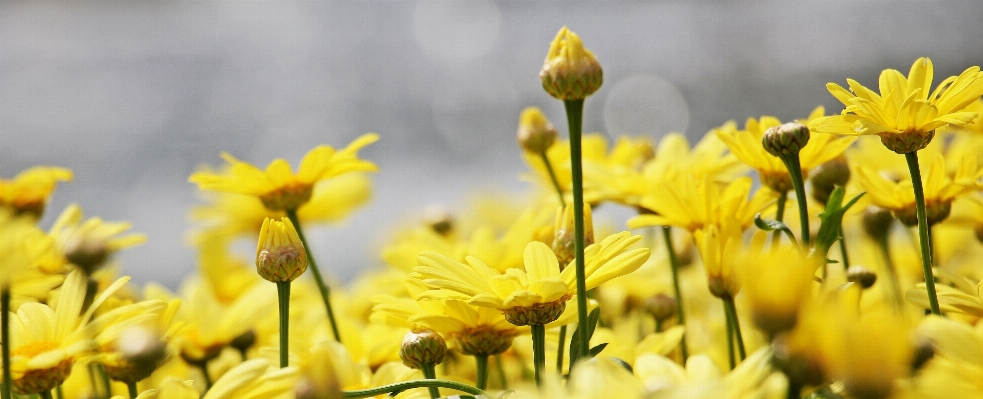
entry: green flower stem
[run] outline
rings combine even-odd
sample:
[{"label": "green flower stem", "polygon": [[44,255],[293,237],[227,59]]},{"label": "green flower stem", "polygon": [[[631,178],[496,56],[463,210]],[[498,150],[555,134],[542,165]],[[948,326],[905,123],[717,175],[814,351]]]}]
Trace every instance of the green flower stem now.
[{"label": "green flower stem", "polygon": [[205,393],[212,387],[213,383],[212,379],[208,372],[207,366],[207,362],[202,362],[198,364],[195,364],[199,369],[202,373],[204,382],[205,382],[206,388]]},{"label": "green flower stem", "polygon": [[[432,363],[423,363],[421,370],[423,373],[425,378],[431,380],[435,380],[436,376],[435,365]],[[437,386],[428,386],[429,394],[430,392],[431,399],[436,399],[440,397],[439,390]]]},{"label": "green flower stem", "polygon": [[804,184],[799,157],[798,152],[795,155],[782,159],[790,175],[796,195],[797,203],[799,212],[801,237],[804,247],[809,248],[811,241],[809,223],[809,217],[807,207],[808,200],[805,194]]},{"label": "green flower stem", "polygon": [[738,352],[741,360],[745,360],[746,356],[746,352],[735,304],[733,298],[724,298],[725,309],[728,314],[728,320],[730,321],[736,339]]},{"label": "green flower stem", "polygon": [[135,382],[129,382],[127,384],[129,395],[131,399],[135,399],[139,394],[138,393],[137,386]]},{"label": "green flower stem", "polygon": [[43,399],[52,399],[52,395],[50,391],[43,391],[39,393],[40,398]]},{"label": "green flower stem", "polygon": [[501,382],[501,386],[500,388],[504,390],[508,389],[509,384],[508,383],[503,364],[501,355],[495,355],[497,373]]},{"label": "green flower stem", "polygon": [[10,351],[9,322],[11,294],[9,287],[5,286],[0,291],[0,330],[2,345],[3,385],[2,388],[2,399],[12,399],[12,377],[10,367]]},{"label": "green flower stem", "polygon": [[917,151],[904,154],[907,162],[911,177],[916,204],[921,256],[923,270],[931,312],[936,315],[941,315],[938,302],[932,266],[932,249],[929,234],[929,227],[927,223],[926,207],[923,188],[917,156]]},{"label": "green flower stem", "polygon": [[895,301],[896,305],[899,307],[904,304],[897,274],[890,251],[888,235],[884,235],[883,237],[876,239],[879,250],[885,263],[885,269],[887,270],[888,278]]},{"label": "green flower stem", "polygon": [[[779,222],[783,222],[784,218],[785,208],[787,202],[788,192],[783,190],[779,195],[779,197],[776,203],[777,207],[776,215],[775,220]],[[779,243],[782,232],[780,230],[776,230],[773,232],[772,243],[772,247],[776,247]]]},{"label": "green flower stem", "polygon": [[534,360],[535,380],[537,387],[541,382],[541,378],[542,374],[545,369],[545,325],[530,325],[532,335]]},{"label": "green flower stem", "polygon": [[343,398],[350,399],[368,398],[384,394],[401,392],[410,389],[425,387],[441,387],[455,390],[476,396],[483,395],[490,398],[489,394],[484,391],[468,385],[454,381],[433,379],[424,379],[395,383],[368,389],[349,391],[343,391]]},{"label": "green flower stem", "polygon": [[326,309],[328,319],[330,323],[333,335],[336,341],[341,342],[340,335],[334,315],[330,300],[330,290],[323,279],[314,257],[311,251],[310,246],[303,233],[299,219],[295,210],[289,210],[285,213],[295,227],[299,237],[304,245],[310,268]]},{"label": "green flower stem", "polygon": [[577,290],[578,322],[578,335],[580,336],[578,352],[581,357],[589,357],[588,322],[587,296],[584,253],[585,228],[584,213],[582,155],[581,145],[582,127],[583,99],[579,100],[565,100],[564,102],[568,123],[571,159],[572,183],[575,231],[576,286]]},{"label": "green flower stem", "polygon": [[654,332],[658,333],[662,332],[663,328],[663,322],[661,319],[655,318],[655,330]]},{"label": "green flower stem", "polygon": [[564,197],[564,193],[561,187],[554,171],[548,158],[546,151],[545,150],[539,154],[543,162],[550,177],[552,183],[558,195],[560,202],[561,206],[565,207],[566,203]]},{"label": "green flower stem", "polygon": [[289,352],[288,348],[289,340],[289,308],[291,281],[276,282],[278,295],[279,309],[279,325],[280,337],[279,341],[280,347],[280,367],[283,368],[287,367],[289,362]]},{"label": "green flower stem", "polygon": [[556,361],[556,365],[557,373],[563,375],[563,364],[564,354],[566,346],[566,340],[567,326],[565,325],[560,328],[558,340],[558,345]]},{"label": "green flower stem", "polygon": [[727,357],[730,369],[731,371],[736,367],[735,354],[732,320],[731,321],[730,313],[727,307],[726,302],[723,302],[725,319],[726,337],[728,351],[728,355]]},{"label": "green flower stem", "polygon": [[[671,230],[671,226],[663,226],[664,243],[668,254],[672,275],[674,293],[676,298],[676,312],[678,325],[685,327],[685,317],[683,305],[683,297],[681,292],[678,271],[680,267],[679,261],[672,241]],[[684,365],[688,357],[688,349],[686,341],[686,335],[684,330],[684,334],[680,342],[680,350]]]},{"label": "green flower stem", "polygon": [[487,389],[488,372],[487,374],[488,362],[488,355],[475,355],[476,367],[476,388],[483,390]]},{"label": "green flower stem", "polygon": [[843,265],[844,270],[849,269],[850,263],[843,229],[841,224],[839,229],[839,233],[840,237],[839,243],[840,249]]},{"label": "green flower stem", "polygon": [[111,389],[111,382],[102,365],[98,363],[89,363],[90,381],[93,386],[93,391],[97,398],[109,398],[112,396]]}]

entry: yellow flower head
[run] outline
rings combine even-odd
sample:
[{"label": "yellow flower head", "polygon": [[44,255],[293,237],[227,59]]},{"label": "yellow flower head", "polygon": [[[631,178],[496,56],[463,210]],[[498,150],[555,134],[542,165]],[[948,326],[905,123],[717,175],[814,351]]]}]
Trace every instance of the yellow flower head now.
[{"label": "yellow flower head", "polygon": [[[714,131],[736,157],[758,171],[762,183],[776,192],[785,192],[792,189],[792,183],[786,167],[780,158],[767,152],[762,144],[762,138],[768,129],[782,126],[781,121],[771,116],[763,116],[759,119],[748,118],[745,125],[745,130],[738,130],[735,123],[729,122]],[[806,145],[799,150],[799,158],[804,178],[814,168],[840,155],[856,140],[852,137],[839,137],[828,134],[813,134]],[[823,116],[825,109],[821,106],[815,109],[803,123],[807,124]]]},{"label": "yellow flower head", "polygon": [[[500,309],[511,323],[523,309],[533,309],[556,316],[539,324],[551,322],[562,313],[566,301],[576,293],[576,267],[567,267],[561,272],[556,256],[550,248],[543,243],[534,241],[527,244],[524,255],[524,269],[513,268],[502,272],[492,268],[476,257],[466,257],[467,264],[463,264],[436,253],[422,252],[419,258],[420,265],[409,276],[421,280],[432,289],[423,294],[420,299],[459,299],[473,305]],[[611,236],[585,249],[585,269],[587,290],[591,289],[609,280],[636,270],[650,256],[647,248],[627,249],[641,238],[625,231]]]},{"label": "yellow flower head", "polygon": [[676,174],[653,188],[640,202],[642,207],[655,213],[636,216],[628,220],[627,225],[632,229],[648,226],[676,226],[692,232],[702,229],[709,225],[721,225],[725,218],[733,218],[742,231],[752,223],[754,216],[774,201],[774,194],[769,190],[759,190],[749,197],[753,184],[751,178],[743,177],[725,185],[712,180],[711,176],[693,176],[685,174]]},{"label": "yellow flower head", "polygon": [[790,247],[783,247],[767,252],[762,252],[755,256],[740,257],[738,261],[744,293],[750,305],[753,319],[760,329],[770,334],[791,329],[796,324],[800,309],[805,301],[810,298],[815,265],[811,262],[799,251]]},{"label": "yellow flower head", "polygon": [[592,53],[585,48],[579,36],[574,33],[564,26],[560,30],[552,42],[540,74],[544,90],[552,96],[560,100],[583,100],[600,88],[603,82],[603,72],[600,65]]},{"label": "yellow flower head", "polygon": [[260,232],[257,248],[256,263],[257,272],[265,279],[272,282],[287,282],[292,281],[301,276],[308,267],[308,260],[304,246],[295,228],[288,218],[284,217],[279,221],[266,218]]},{"label": "yellow flower head", "polygon": [[[924,157],[919,160],[929,225],[945,220],[951,210],[951,204],[958,197],[978,189],[978,181],[983,173],[975,156],[962,157],[953,177],[947,176],[945,161],[940,153],[934,156]],[[866,192],[872,203],[882,208],[889,209],[903,223],[910,226],[917,225],[915,202],[911,179],[902,177],[899,181],[890,180],[873,170],[860,165],[857,169],[857,181]]]},{"label": "yellow flower head", "polygon": [[89,218],[83,222],[83,211],[77,204],[71,204],[63,211],[52,227],[49,233],[56,241],[59,249],[67,260],[89,274],[101,267],[109,257],[117,251],[144,243],[148,237],[142,234],[119,236],[131,228],[129,222],[105,222],[99,217]]},{"label": "yellow flower head", "polygon": [[93,348],[96,344],[91,338],[92,330],[86,328],[95,311],[107,298],[123,286],[129,278],[119,279],[93,300],[88,309],[83,314],[82,309],[86,294],[86,277],[79,271],[73,271],[66,279],[53,308],[41,303],[27,303],[22,305],[15,314],[11,314],[10,331],[11,342],[10,369],[13,379],[13,388],[15,392],[25,395],[47,391],[61,384],[67,377],[76,359],[85,352]]},{"label": "yellow flower head", "polygon": [[314,185],[319,182],[348,172],[367,171],[377,172],[377,167],[372,163],[358,158],[358,150],[378,140],[378,134],[368,133],[361,136],[340,152],[329,146],[318,146],[307,153],[301,162],[298,172],[294,174],[286,160],[277,159],[270,163],[264,171],[248,163],[240,161],[228,153],[223,153],[222,157],[228,162],[228,169],[219,173],[209,170],[204,170],[194,173],[189,177],[189,181],[198,184],[200,189],[251,195],[258,197],[269,211],[290,211],[295,210],[308,203],[313,193]]},{"label": "yellow flower head", "polygon": [[719,298],[728,299],[734,298],[740,290],[741,286],[735,265],[736,259],[740,254],[741,244],[741,229],[732,218],[720,225],[714,224],[709,225],[695,231],[693,236],[707,272],[708,284],[711,294]]},{"label": "yellow flower head", "polygon": [[296,367],[276,368],[268,360],[260,358],[246,361],[233,368],[220,377],[201,399],[261,399],[283,397],[293,393],[300,373]]},{"label": "yellow flower head", "polygon": [[193,386],[193,380],[183,381],[172,378],[167,378],[155,388],[146,390],[139,394],[135,399],[196,399],[200,398],[200,394]]},{"label": "yellow flower head", "polygon": [[930,59],[920,58],[912,66],[906,79],[898,70],[890,69],[883,70],[879,79],[879,94],[848,78],[849,91],[835,83],[827,83],[827,90],[845,106],[843,114],[822,118],[809,126],[818,132],[853,135],[878,135],[885,146],[896,153],[904,154],[922,149],[933,139],[936,129],[947,125],[960,126],[971,123],[978,114],[964,109],[983,95],[983,73],[978,66],[970,67],[959,75],[946,78],[932,91],[931,87],[934,74],[934,68]]},{"label": "yellow flower head", "polygon": [[55,190],[58,182],[65,182],[73,180],[73,173],[70,169],[48,166],[37,166],[22,171],[12,180],[0,178],[0,207],[8,207],[18,214],[29,214],[39,219],[43,213],[48,201]]},{"label": "yellow flower head", "polygon": [[42,267],[51,264],[61,264],[51,260],[59,258],[54,240],[37,227],[32,217],[16,216],[10,209],[0,208],[0,257],[0,289],[11,290],[14,296],[23,295],[38,298],[46,298],[49,290],[57,286],[62,281],[60,276],[49,276],[42,273]]}]

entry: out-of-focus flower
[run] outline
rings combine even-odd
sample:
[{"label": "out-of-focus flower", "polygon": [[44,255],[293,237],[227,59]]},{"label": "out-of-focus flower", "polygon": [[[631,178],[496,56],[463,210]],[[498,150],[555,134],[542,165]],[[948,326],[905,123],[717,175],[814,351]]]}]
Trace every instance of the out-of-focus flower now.
[{"label": "out-of-focus flower", "polygon": [[13,210],[15,214],[23,214],[32,216],[36,219],[40,219],[52,194],[55,190],[58,182],[67,182],[72,180],[74,175],[70,169],[50,166],[35,166],[21,172],[12,179],[6,179],[0,178],[0,207],[5,207]]},{"label": "out-of-focus flower", "polygon": [[912,66],[906,79],[898,70],[888,69],[882,71],[879,81],[879,94],[851,79],[847,80],[850,91],[834,83],[827,84],[828,91],[846,106],[842,114],[822,118],[809,125],[817,132],[853,135],[878,135],[887,148],[899,154],[911,153],[927,146],[934,136],[936,129],[949,125],[960,126],[971,123],[978,115],[964,109],[983,95],[983,73],[978,66],[970,67],[959,75],[946,78],[932,91],[931,86],[934,75],[934,66],[929,58],[920,58]]},{"label": "out-of-focus flower", "polygon": [[[11,291],[13,310],[28,298],[43,299],[47,298],[49,291],[59,285],[63,279],[62,275],[49,275],[42,272],[41,268],[60,258],[53,239],[37,227],[33,219],[25,216],[15,216],[12,210],[0,208],[0,268],[0,289]],[[61,264],[56,261],[55,265]]]},{"label": "out-of-focus flower", "polygon": [[[937,285],[937,293],[940,310],[949,313],[957,313],[969,315],[975,317],[983,317],[983,281],[976,283],[967,278],[941,268],[936,268],[932,270],[934,275],[941,283]],[[927,289],[925,283],[919,283],[909,290],[905,293],[906,300],[928,310],[929,305],[926,293]]]},{"label": "out-of-focus flower", "polygon": [[600,88],[603,82],[603,72],[600,65],[592,53],[585,48],[579,36],[564,26],[559,31],[551,44],[540,74],[544,90],[552,96],[560,100],[582,100],[592,94]]},{"label": "out-of-focus flower", "polygon": [[[960,196],[979,189],[979,178],[983,176],[983,169],[979,166],[975,157],[964,157],[953,177],[947,175],[945,162],[941,154],[930,157],[922,157],[920,161],[926,206],[927,220],[930,226],[948,218],[953,201]],[[867,193],[872,203],[882,208],[889,209],[903,223],[909,226],[917,225],[915,199],[910,178],[892,181],[871,169],[861,166],[857,170],[857,180]]]},{"label": "out-of-focus flower", "polygon": [[656,213],[635,216],[627,222],[628,227],[633,229],[648,226],[675,226],[693,232],[710,225],[721,225],[724,219],[733,218],[742,231],[753,222],[754,216],[775,200],[774,193],[764,190],[758,190],[754,195],[749,197],[753,184],[749,177],[740,178],[726,185],[715,182],[710,176],[697,177],[678,175],[673,179],[657,186],[640,201],[641,206]]},{"label": "out-of-focus flower", "polygon": [[[68,275],[53,307],[37,303],[25,303],[16,312],[11,314],[10,333],[10,370],[13,381],[13,390],[19,394],[28,395],[50,390],[59,385],[66,379],[76,359],[95,345],[91,334],[101,330],[97,328],[93,329],[87,326],[95,310],[111,295],[125,284],[128,278],[121,278],[94,299],[87,311],[81,312],[86,295],[86,279],[80,271],[74,271]],[[104,327],[108,321],[99,323]]]},{"label": "out-of-focus flower", "polygon": [[194,389],[192,381],[181,381],[177,379],[170,378],[165,380],[155,388],[149,389],[142,392],[135,399],[196,399],[200,398],[200,393]]},{"label": "out-of-focus flower", "polygon": [[773,250],[760,252],[756,255],[741,257],[737,261],[746,300],[750,307],[753,320],[760,329],[771,335],[791,329],[797,323],[799,311],[806,300],[811,298],[813,277],[817,266],[799,251],[790,247],[783,247]]},{"label": "out-of-focus flower", "polygon": [[298,369],[294,367],[276,368],[268,360],[260,358],[246,361],[233,368],[220,377],[215,383],[205,394],[202,399],[253,399],[284,398],[293,397],[296,383],[299,376]]},{"label": "out-of-focus flower", "polygon": [[517,133],[517,140],[520,146],[524,150],[533,154],[542,155],[555,143],[558,135],[556,128],[550,122],[538,107],[528,107],[521,112]]},{"label": "out-of-focus flower", "polygon": [[[767,152],[761,142],[765,132],[782,124],[777,118],[770,116],[762,116],[759,120],[748,118],[745,125],[745,130],[738,130],[735,123],[729,122],[714,131],[737,158],[758,171],[762,184],[778,193],[790,191],[793,186],[786,167],[780,158]],[[799,151],[800,164],[804,177],[808,176],[810,171],[821,164],[838,156],[857,139],[853,137],[839,137],[828,134],[814,134]],[[825,108],[821,106],[814,109],[802,123],[807,124],[823,116]]]},{"label": "out-of-focus flower", "polygon": [[309,202],[313,194],[314,186],[319,182],[349,172],[377,171],[377,167],[372,163],[358,158],[358,150],[378,140],[378,135],[369,133],[359,137],[343,150],[337,151],[331,147],[323,145],[313,149],[305,155],[296,174],[292,172],[287,160],[277,159],[270,163],[264,171],[250,164],[239,160],[226,152],[221,155],[229,164],[226,170],[219,172],[205,169],[194,173],[189,177],[189,181],[198,184],[200,189],[249,195],[258,197],[269,211],[289,211],[296,210]]},{"label": "out-of-focus flower", "polygon": [[97,270],[117,251],[144,243],[147,239],[146,235],[142,234],[121,235],[132,227],[129,222],[104,222],[100,217],[87,218],[83,223],[83,213],[81,207],[76,204],[71,204],[63,210],[51,228],[49,233],[55,240],[60,251],[67,261],[78,267],[87,274],[91,274]]},{"label": "out-of-focus flower", "polygon": [[[420,299],[458,299],[474,305],[495,308],[503,312],[507,320],[517,325],[546,324],[556,319],[563,312],[566,303],[576,292],[576,268],[568,267],[561,272],[556,256],[550,248],[543,243],[534,241],[528,244],[524,253],[524,269],[508,269],[504,273],[493,269],[476,257],[468,257],[466,265],[438,254],[425,252],[420,255],[421,266],[416,267],[411,275],[433,289],[423,294]],[[644,263],[649,255],[649,250],[645,248],[628,249],[642,237],[623,232],[611,236],[585,249],[585,272],[587,289],[591,289],[610,279],[632,272]]]}]

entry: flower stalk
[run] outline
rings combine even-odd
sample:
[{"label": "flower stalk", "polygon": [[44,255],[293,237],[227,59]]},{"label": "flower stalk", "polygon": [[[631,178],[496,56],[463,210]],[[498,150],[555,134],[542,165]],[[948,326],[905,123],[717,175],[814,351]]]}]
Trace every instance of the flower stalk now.
[{"label": "flower stalk", "polygon": [[[422,364],[421,370],[423,373],[425,378],[429,380],[436,380],[435,364],[428,362]],[[428,390],[431,397],[431,399],[436,399],[440,397],[438,386],[428,386]]]},{"label": "flower stalk", "polygon": [[476,388],[484,391],[487,387],[488,374],[487,370],[488,366],[488,355],[481,354],[479,355],[475,355],[476,367]]},{"label": "flower stalk", "polygon": [[735,305],[733,298],[723,298],[725,310],[725,315],[729,330],[733,332],[733,335],[736,342],[737,351],[740,359],[742,362],[747,356],[746,351]]},{"label": "flower stalk", "polygon": [[303,243],[311,270],[316,284],[325,307],[327,316],[332,330],[333,335],[336,341],[341,342],[339,331],[334,315],[330,300],[330,289],[324,281],[314,257],[310,250],[310,246],[303,232],[296,210],[287,210],[286,215],[295,227],[298,235]]},{"label": "flower stalk", "polygon": [[932,268],[932,250],[927,219],[924,192],[917,155],[917,150],[904,154],[909,168],[916,204],[916,209],[918,224],[921,258],[924,276],[931,312],[936,315],[941,315]]},{"label": "flower stalk", "polygon": [[542,373],[545,371],[545,325],[530,325],[532,335],[535,379],[537,386],[541,384]]},{"label": "flower stalk", "polygon": [[279,329],[280,333],[279,344],[280,356],[279,354],[280,368],[284,368],[288,366],[289,360],[289,352],[288,348],[289,342],[289,309],[291,281],[276,282],[278,296],[279,308]]},{"label": "flower stalk", "polygon": [[[676,300],[676,313],[678,325],[685,327],[685,317],[683,307],[683,299],[680,287],[678,271],[680,266],[678,258],[673,245],[670,226],[663,226],[663,231],[664,241],[669,258],[672,275],[673,287]],[[680,347],[683,363],[684,365],[688,357],[688,348],[686,342],[685,332],[680,342]]]},{"label": "flower stalk", "polygon": [[[785,208],[787,202],[788,192],[783,190],[779,195],[776,204],[777,209],[775,219],[778,222],[783,222],[784,218]],[[772,247],[776,247],[778,244],[782,233],[779,229],[773,232],[772,243]]]},{"label": "flower stalk", "polygon": [[368,389],[348,391],[342,391],[343,398],[352,399],[367,398],[385,394],[390,394],[390,396],[394,396],[400,392],[410,389],[425,387],[430,388],[440,387],[445,388],[452,389],[472,395],[490,397],[486,392],[471,386],[450,380],[424,379],[395,383]]},{"label": "flower stalk", "polygon": [[[582,152],[581,148],[583,99],[564,100],[564,102],[568,123],[571,157],[572,183],[575,230],[575,258],[577,295],[578,329],[580,338],[589,336],[588,329],[588,317],[584,252],[585,247],[584,242],[585,233],[583,187]],[[588,340],[582,338],[579,342],[579,353],[583,356],[589,356],[589,346]]]}]

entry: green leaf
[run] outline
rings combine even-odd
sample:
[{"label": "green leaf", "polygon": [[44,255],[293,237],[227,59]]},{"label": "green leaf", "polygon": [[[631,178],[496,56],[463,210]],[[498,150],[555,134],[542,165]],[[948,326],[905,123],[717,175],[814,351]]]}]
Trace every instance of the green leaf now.
[{"label": "green leaf", "polygon": [[[576,328],[571,338],[570,349],[570,365],[574,364],[581,358],[581,354],[579,353],[580,335],[580,329]],[[595,308],[588,316],[588,324],[587,322],[588,335],[587,342],[592,337],[598,323],[600,316],[600,308]],[[593,354],[588,353],[588,357],[593,357]]]},{"label": "green leaf", "polygon": [[798,247],[798,243],[793,233],[789,227],[782,222],[771,220],[765,220],[761,218],[761,213],[755,214],[754,222],[755,226],[764,231],[768,231],[768,232],[777,230],[785,234],[790,240],[794,244]]},{"label": "green leaf", "polygon": [[827,256],[829,250],[837,240],[843,239],[840,235],[843,217],[847,210],[848,210],[866,193],[861,193],[850,200],[847,204],[843,205],[844,191],[843,187],[837,186],[831,194],[827,202],[825,210],[819,216],[821,222],[814,250],[810,257],[814,259],[820,259],[828,261]]},{"label": "green leaf", "polygon": [[602,343],[592,348],[590,348],[589,352],[591,357],[594,357],[602,351],[609,344],[607,343]]}]

